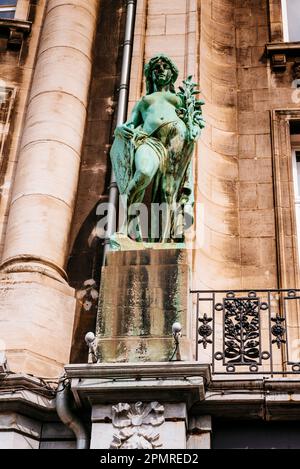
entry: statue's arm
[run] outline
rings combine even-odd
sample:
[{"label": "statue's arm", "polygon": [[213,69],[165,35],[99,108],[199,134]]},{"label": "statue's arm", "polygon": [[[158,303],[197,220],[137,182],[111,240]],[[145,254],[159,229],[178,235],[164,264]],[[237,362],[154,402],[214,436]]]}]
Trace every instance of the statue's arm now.
[{"label": "statue's arm", "polygon": [[134,107],[130,116],[129,120],[120,126],[117,127],[115,131],[115,135],[122,136],[120,137],[129,139],[133,137],[134,133],[134,129],[136,128],[143,123],[143,120],[141,110],[141,106],[140,105],[141,101],[139,101]]},{"label": "statue's arm", "polygon": [[141,110],[141,101],[140,101],[136,103],[132,111],[130,118],[125,124],[126,125],[129,127],[134,128],[132,129],[136,128],[143,123],[143,120]]}]

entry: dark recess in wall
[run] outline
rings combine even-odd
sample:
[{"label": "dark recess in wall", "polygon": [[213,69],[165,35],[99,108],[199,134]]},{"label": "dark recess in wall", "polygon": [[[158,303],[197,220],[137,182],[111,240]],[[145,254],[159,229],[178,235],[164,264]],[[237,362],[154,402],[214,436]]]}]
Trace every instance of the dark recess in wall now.
[{"label": "dark recess in wall", "polygon": [[[71,241],[73,245],[68,262],[67,271],[70,285],[78,291],[85,288],[84,282],[94,279],[95,289],[99,289],[103,249],[103,243],[95,234],[95,228],[99,218],[96,214],[98,203],[107,201],[110,176],[110,169],[109,154],[116,117],[116,105],[118,97],[118,88],[120,81],[126,8],[124,0],[101,0],[94,50],[94,59],[87,122],[82,153],[82,160],[77,198],[71,236]],[[87,362],[87,351],[84,339],[86,332],[95,330],[95,324],[97,309],[97,301],[93,300],[92,305],[88,304],[89,310],[79,305],[75,320],[71,359],[72,363]]]}]

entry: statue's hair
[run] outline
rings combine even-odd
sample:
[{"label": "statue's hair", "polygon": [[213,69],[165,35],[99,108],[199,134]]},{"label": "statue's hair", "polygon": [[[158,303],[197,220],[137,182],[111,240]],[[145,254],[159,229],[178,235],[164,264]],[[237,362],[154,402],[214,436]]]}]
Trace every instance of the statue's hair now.
[{"label": "statue's hair", "polygon": [[174,93],[175,93],[175,89],[174,84],[176,81],[178,77],[179,72],[177,67],[171,59],[166,55],[162,53],[151,58],[151,60],[145,66],[144,71],[146,79],[146,94],[150,94],[154,92],[154,86],[153,82],[152,73],[154,67],[159,60],[164,60],[170,67],[172,73],[172,77],[170,87],[170,91]]}]

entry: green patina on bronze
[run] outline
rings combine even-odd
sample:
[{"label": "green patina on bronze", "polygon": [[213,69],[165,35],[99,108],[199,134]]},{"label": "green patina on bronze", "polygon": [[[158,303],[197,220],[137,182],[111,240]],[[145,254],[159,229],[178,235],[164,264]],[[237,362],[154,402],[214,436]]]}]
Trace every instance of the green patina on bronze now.
[{"label": "green patina on bronze", "polygon": [[[127,209],[134,204],[143,202],[147,187],[152,184],[151,203],[165,204],[169,207],[185,207],[185,211],[193,219],[193,209],[194,201],[192,167],[192,157],[195,144],[204,125],[201,108],[204,102],[195,98],[199,92],[190,75],[176,93],[174,84],[178,76],[178,69],[169,57],[163,54],[159,54],[151,59],[145,67],[145,72],[147,87],[147,94],[141,98],[134,108],[130,119],[124,124],[116,128],[114,141],[111,151],[111,159],[119,190],[121,194],[127,197]],[[182,216],[171,210],[169,219],[163,230],[159,234],[158,242],[170,242],[178,239],[178,232],[182,231],[179,225],[183,223]],[[130,215],[120,230],[125,235],[130,234]],[[138,229],[135,237],[135,241],[142,241],[142,234]]]}]

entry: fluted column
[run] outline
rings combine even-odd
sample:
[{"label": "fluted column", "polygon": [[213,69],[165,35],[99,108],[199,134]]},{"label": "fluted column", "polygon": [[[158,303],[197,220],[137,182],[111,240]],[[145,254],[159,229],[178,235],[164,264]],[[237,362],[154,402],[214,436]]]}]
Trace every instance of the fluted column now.
[{"label": "fluted column", "polygon": [[2,263],[2,268],[7,272],[17,272],[29,270],[40,271],[46,274],[64,276],[63,268],[68,250],[68,241],[78,181],[81,149],[85,125],[88,95],[92,64],[92,47],[96,24],[97,9],[100,0],[49,0],[47,8],[25,122],[11,204]]}]

